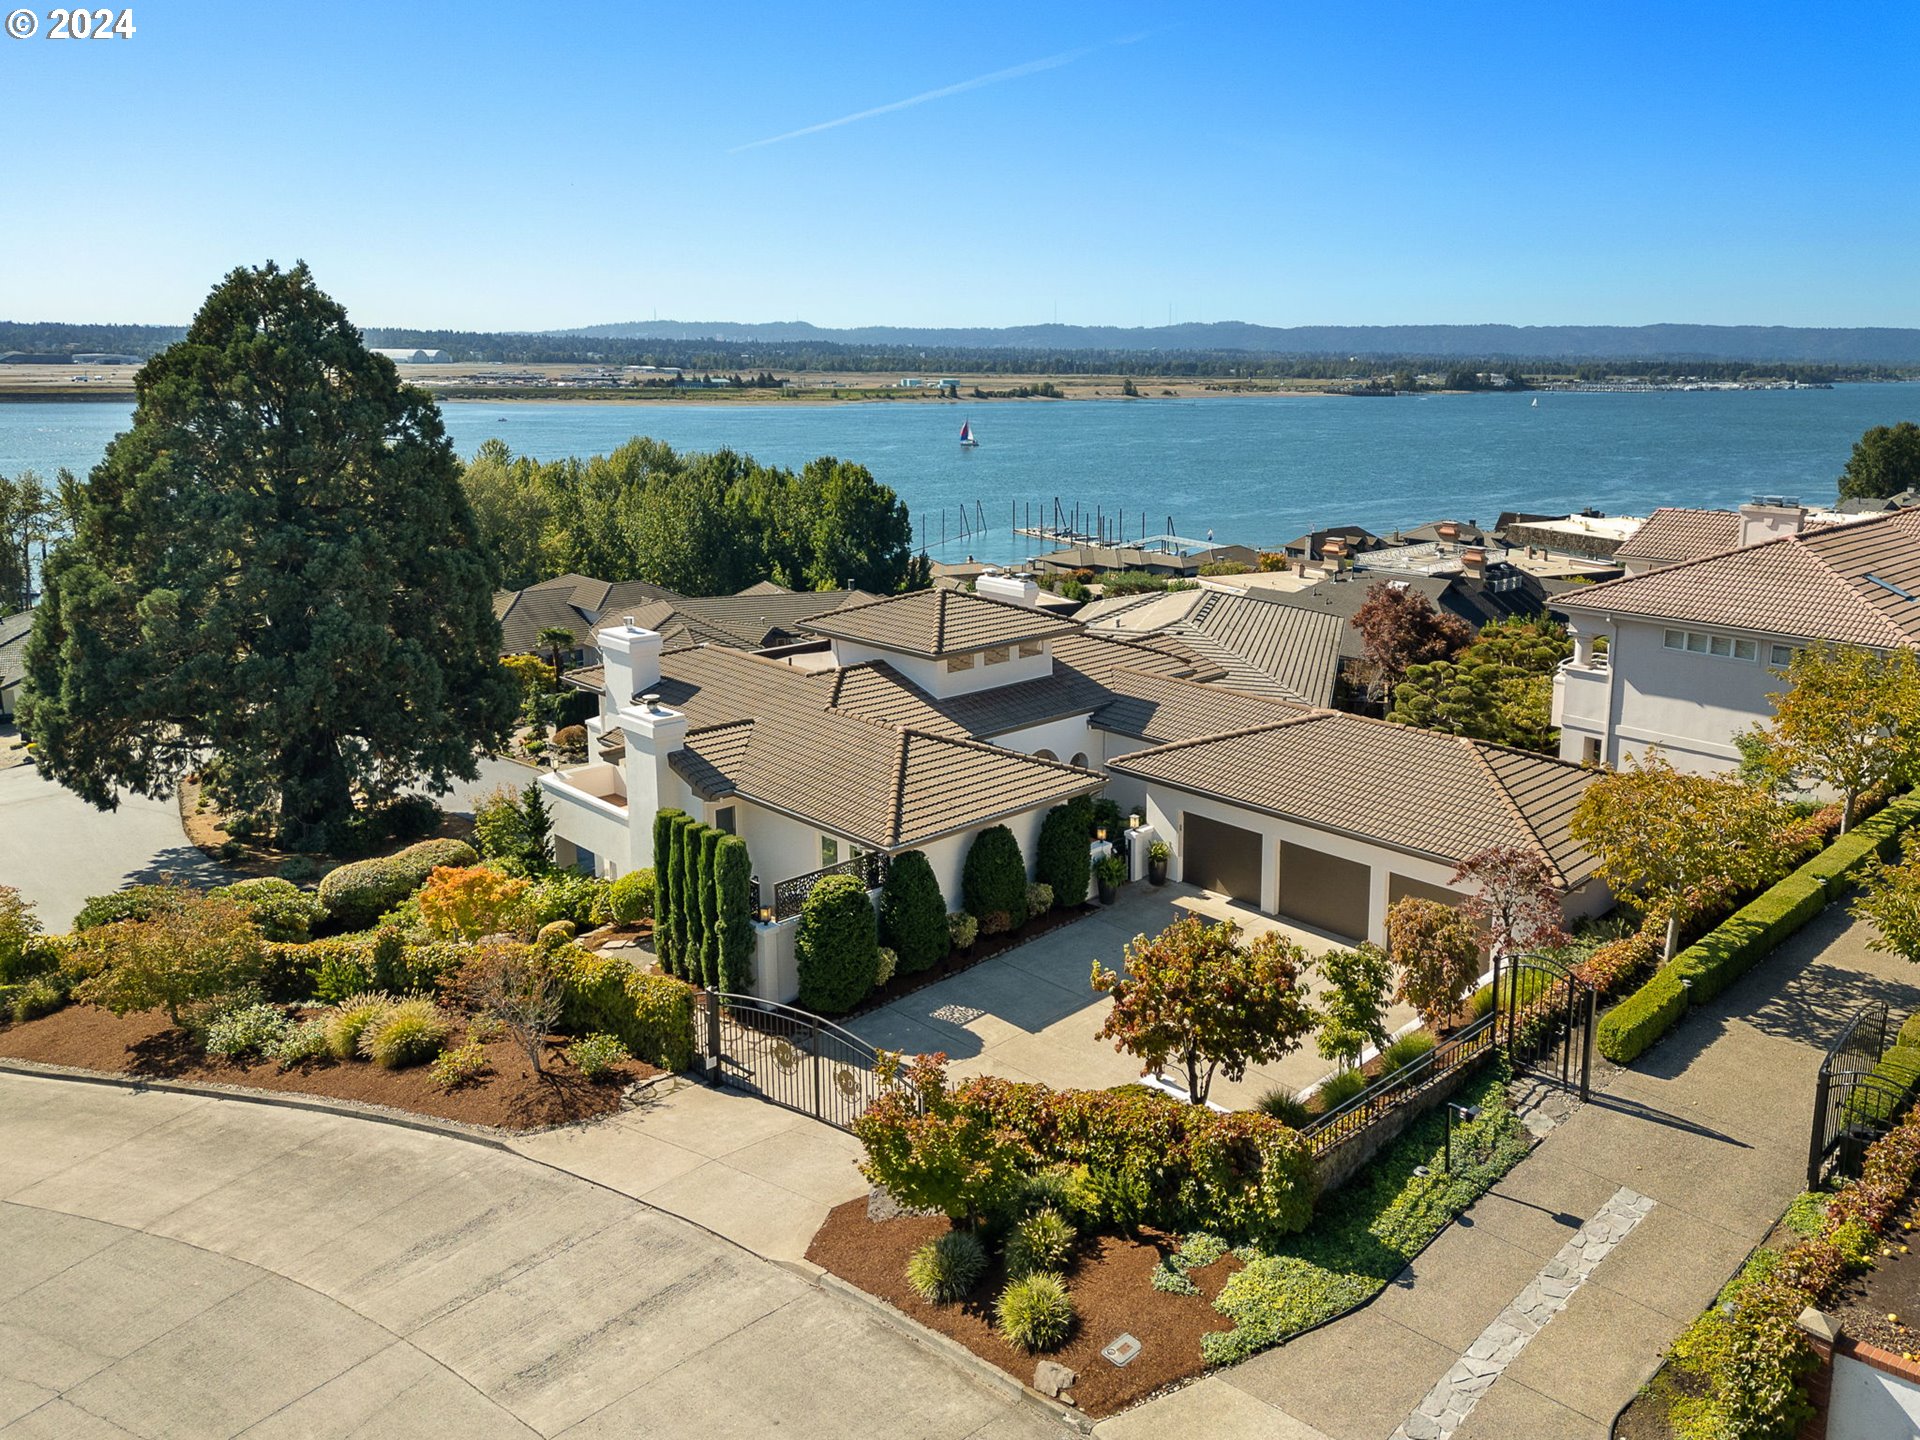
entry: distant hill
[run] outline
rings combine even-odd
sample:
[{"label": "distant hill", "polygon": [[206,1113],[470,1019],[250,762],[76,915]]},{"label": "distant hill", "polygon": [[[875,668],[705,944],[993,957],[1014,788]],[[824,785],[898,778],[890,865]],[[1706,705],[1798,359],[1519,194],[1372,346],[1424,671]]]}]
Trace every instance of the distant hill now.
[{"label": "distant hill", "polygon": [[1694,325],[1600,326],[1423,325],[1272,327],[1232,321],[1132,328],[1051,324],[997,328],[922,328],[879,326],[832,329],[797,321],[756,323],[646,321],[591,326],[544,333],[587,338],[792,345],[809,344],[902,348],[1239,353],[1282,355],[1418,356],[1503,359],[1600,359],[1774,361],[1834,364],[1920,364],[1920,329]]}]

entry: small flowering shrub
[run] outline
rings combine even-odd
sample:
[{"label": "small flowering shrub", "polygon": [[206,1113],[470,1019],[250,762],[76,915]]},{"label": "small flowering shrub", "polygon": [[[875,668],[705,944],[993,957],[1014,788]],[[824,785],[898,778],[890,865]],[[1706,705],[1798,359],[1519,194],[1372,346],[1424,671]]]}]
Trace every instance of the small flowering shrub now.
[{"label": "small flowering shrub", "polygon": [[281,1038],[263,1052],[267,1057],[276,1061],[282,1070],[290,1069],[306,1061],[320,1058],[329,1054],[327,1022],[323,1019],[310,1019],[290,1026]]},{"label": "small flowering shrub", "polygon": [[266,1004],[251,1004],[229,1010],[213,1019],[207,1027],[205,1038],[205,1051],[211,1057],[231,1062],[255,1056],[270,1054],[290,1029],[289,1021],[278,1007]]}]

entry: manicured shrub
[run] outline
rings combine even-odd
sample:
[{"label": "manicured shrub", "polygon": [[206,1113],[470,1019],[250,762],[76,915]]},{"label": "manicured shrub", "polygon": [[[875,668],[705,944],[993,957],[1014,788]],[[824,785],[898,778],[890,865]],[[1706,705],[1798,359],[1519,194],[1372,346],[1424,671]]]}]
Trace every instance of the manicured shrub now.
[{"label": "manicured shrub", "polygon": [[687,1070],[692,1063],[694,990],[683,982],[665,975],[643,972],[622,957],[570,947],[549,959],[562,979],[561,1025],[576,1036],[601,1031],[617,1035],[635,1057],[659,1068],[675,1072]]},{"label": "manicured shrub", "polygon": [[989,916],[997,914],[1009,917],[1025,913],[1027,877],[1025,862],[1016,839],[1005,825],[997,825],[977,833],[969,847],[963,867],[963,892],[966,911],[982,918],[983,929]]},{"label": "manicured shrub", "polygon": [[963,951],[970,950],[976,942],[980,928],[979,922],[973,915],[963,912],[958,912],[946,916],[950,941],[952,948]]},{"label": "manicured shrub", "polygon": [[1335,1073],[1324,1080],[1316,1092],[1321,1102],[1323,1110],[1330,1111],[1354,1097],[1374,1083],[1364,1072],[1356,1069],[1350,1069]]},{"label": "manicured shrub", "polygon": [[355,862],[337,867],[322,879],[318,894],[332,925],[338,930],[360,930],[372,926],[379,918],[422,887],[435,868],[459,868],[477,865],[479,858],[473,847],[462,841],[447,839],[421,841],[389,857]]},{"label": "manicured shrub", "polygon": [[451,1032],[451,1025],[445,1013],[433,1002],[423,997],[412,997],[396,1003],[372,1019],[361,1032],[358,1043],[361,1054],[384,1068],[395,1069],[426,1062],[441,1052]]},{"label": "manicured shrub", "polygon": [[1896,1043],[1902,1045],[1920,1045],[1920,1008],[1907,1017],[1899,1029]]},{"label": "manicured shrub", "polygon": [[81,987],[77,996],[121,1015],[152,1008],[164,1008],[173,1024],[182,1024],[187,1008],[209,1005],[259,982],[266,966],[266,949],[246,910],[231,900],[217,899],[182,890],[163,908],[154,910],[147,920],[121,920],[90,932],[90,940],[110,963]]},{"label": "manicured shrub", "polygon": [[266,1057],[275,1060],[283,1071],[309,1060],[329,1054],[328,1027],[325,1019],[310,1019],[290,1025],[276,1042],[263,1051]]},{"label": "manicured shrub", "polygon": [[676,922],[680,945],[679,976],[697,986],[704,983],[701,959],[703,939],[700,929],[700,913],[697,889],[700,840],[704,825],[690,817],[683,817],[675,822],[675,894]]},{"label": "manicured shrub", "polygon": [[231,1009],[217,1016],[207,1027],[204,1044],[207,1055],[213,1058],[231,1061],[272,1054],[291,1028],[286,1016],[276,1005],[252,1004]]},{"label": "manicured shrub", "polygon": [[828,1015],[846,1014],[873,989],[878,963],[878,935],[874,909],[863,881],[852,875],[829,875],[815,884],[803,905],[795,939],[800,1006]]},{"label": "manicured shrub", "polygon": [[327,1048],[335,1059],[344,1061],[359,1057],[362,1039],[369,1027],[382,1018],[394,1005],[392,997],[380,992],[366,992],[344,997],[325,1020]]},{"label": "manicured shrub", "polygon": [[1642,1054],[1685,1014],[1689,1004],[1686,992],[1674,967],[1670,965],[1661,968],[1646,984],[1604,1014],[1598,1023],[1596,1045],[1607,1059],[1617,1064],[1627,1064]]},{"label": "manicured shrub", "polygon": [[655,872],[650,866],[625,873],[612,881],[608,895],[609,909],[616,924],[628,925],[653,917],[656,891]]},{"label": "manicured shrub", "polygon": [[471,1041],[443,1050],[431,1063],[429,1069],[429,1081],[443,1091],[452,1091],[475,1081],[487,1072],[489,1066],[482,1045]]},{"label": "manicured shrub", "polygon": [[610,898],[611,882],[573,870],[560,870],[541,875],[526,891],[523,902],[528,923],[537,926],[565,919],[584,930],[607,923],[612,917]]},{"label": "manicured shrub", "polygon": [[1280,1086],[1268,1089],[1257,1099],[1255,1108],[1260,1112],[1283,1123],[1296,1130],[1303,1128],[1312,1116],[1307,1105],[1297,1097],[1296,1092],[1288,1087]]},{"label": "manicured shrub", "polygon": [[943,960],[954,943],[949,930],[946,903],[925,853],[912,849],[892,858],[882,889],[879,920],[879,939],[898,954],[900,973],[918,974]]},{"label": "manicured shrub", "polygon": [[1436,1040],[1429,1031],[1414,1031],[1400,1037],[1389,1044],[1380,1054],[1382,1076],[1393,1073],[1415,1060],[1433,1051],[1436,1047]]},{"label": "manicured shrub", "polygon": [[1073,805],[1060,805],[1049,810],[1042,824],[1036,845],[1035,879],[1051,887],[1055,901],[1065,907],[1085,903],[1091,882],[1091,864],[1088,837],[1089,816]]},{"label": "manicured shrub", "polygon": [[888,984],[896,972],[898,964],[898,953],[888,947],[882,946],[878,950],[874,984],[874,988],[878,989]]},{"label": "manicured shrub", "polygon": [[1008,1343],[1029,1352],[1043,1352],[1057,1349],[1070,1336],[1075,1318],[1074,1306],[1063,1277],[1057,1273],[1041,1271],[1010,1281],[996,1303],[997,1329]]},{"label": "manicured shrub", "polygon": [[542,925],[536,933],[534,943],[536,949],[542,952],[548,952],[558,949],[572,941],[576,934],[576,926],[572,920],[560,919]]},{"label": "manicured shrub", "polygon": [[951,1303],[964,1298],[971,1292],[985,1271],[988,1257],[982,1241],[972,1231],[950,1230],[915,1250],[909,1259],[906,1274],[909,1285],[921,1298],[931,1303]]},{"label": "manicured shrub", "polygon": [[1005,1253],[1007,1273],[1016,1278],[1040,1271],[1060,1271],[1069,1263],[1077,1236],[1073,1226],[1058,1210],[1048,1207],[1028,1216],[1017,1224],[1008,1239]]},{"label": "manicured shrub", "polygon": [[1822,882],[1797,872],[1771,888],[1674,957],[1669,967],[1677,977],[1692,981],[1691,1003],[1702,1004],[1718,995],[1824,909],[1828,895]]},{"label": "manicured shrub", "polygon": [[742,994],[751,988],[754,976],[755,934],[753,927],[752,883],[753,869],[748,847],[738,836],[720,833],[714,856],[714,887],[717,935],[717,982],[720,990]]},{"label": "manicured shrub", "polygon": [[1036,918],[1049,912],[1054,907],[1054,890],[1049,884],[1035,882],[1027,887],[1026,918]]},{"label": "manicured shrub", "polygon": [[305,943],[310,937],[310,926],[325,918],[327,911],[316,896],[281,878],[263,877],[244,880],[208,891],[211,896],[233,900],[246,909],[256,927],[267,940],[288,943]]},{"label": "manicured shrub", "polygon": [[720,973],[720,940],[717,884],[718,880],[718,850],[725,833],[713,827],[702,826],[699,832],[699,848],[696,860],[696,891],[699,905],[700,961],[699,980],[708,988],[722,988]]},{"label": "manicured shrub", "polygon": [[617,1036],[604,1032],[596,1032],[574,1041],[569,1047],[568,1055],[576,1070],[588,1081],[597,1081],[614,1074],[619,1066],[631,1057],[627,1047]]},{"label": "manicured shrub", "polygon": [[191,893],[186,886],[174,884],[131,886],[116,892],[87,898],[73,923],[72,929],[78,933],[125,920],[145,920],[164,910],[176,908],[184,896]]}]

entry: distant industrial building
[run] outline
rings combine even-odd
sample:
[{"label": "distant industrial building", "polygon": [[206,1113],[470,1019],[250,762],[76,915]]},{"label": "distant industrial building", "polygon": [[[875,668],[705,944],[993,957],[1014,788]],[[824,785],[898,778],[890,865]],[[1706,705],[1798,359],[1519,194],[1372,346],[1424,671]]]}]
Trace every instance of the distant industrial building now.
[{"label": "distant industrial building", "polygon": [[120,353],[98,352],[88,352],[71,355],[71,363],[79,365],[117,366],[115,365],[140,365],[144,363],[141,357]]},{"label": "distant industrial building", "polygon": [[448,352],[439,349],[409,348],[376,348],[372,351],[398,364],[450,363],[451,358]]}]

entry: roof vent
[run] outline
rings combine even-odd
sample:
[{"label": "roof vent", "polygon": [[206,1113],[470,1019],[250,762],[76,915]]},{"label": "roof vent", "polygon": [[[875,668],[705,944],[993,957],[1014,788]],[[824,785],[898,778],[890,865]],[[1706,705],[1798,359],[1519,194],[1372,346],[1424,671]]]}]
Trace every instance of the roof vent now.
[{"label": "roof vent", "polygon": [[1889,580],[1868,572],[1864,578],[1869,582],[1893,594],[1902,600],[1910,603],[1920,600],[1920,596],[1909,590]]},{"label": "roof vent", "polygon": [[656,693],[647,693],[640,698],[649,712],[660,709],[660,696]]},{"label": "roof vent", "polygon": [[622,618],[624,623],[627,628],[635,628],[635,620],[633,615],[627,615]]}]

